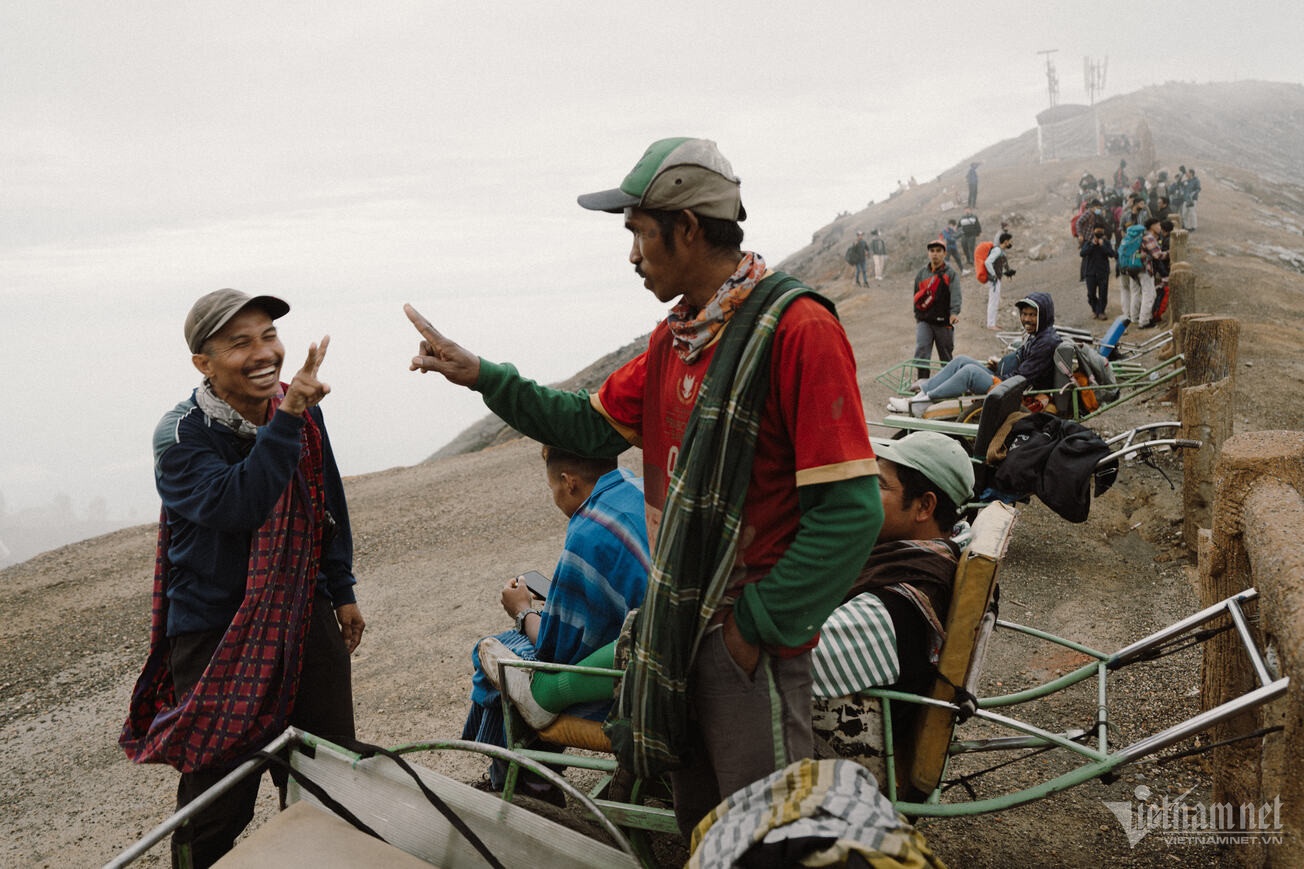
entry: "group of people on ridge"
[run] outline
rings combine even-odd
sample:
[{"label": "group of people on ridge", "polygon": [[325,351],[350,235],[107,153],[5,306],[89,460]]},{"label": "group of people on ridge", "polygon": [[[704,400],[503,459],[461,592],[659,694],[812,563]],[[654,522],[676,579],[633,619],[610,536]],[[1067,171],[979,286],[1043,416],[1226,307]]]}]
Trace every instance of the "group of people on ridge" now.
[{"label": "group of people on ridge", "polygon": [[1153,183],[1140,176],[1128,184],[1125,159],[1116,171],[1113,188],[1086,172],[1080,182],[1080,204],[1070,223],[1071,234],[1080,247],[1080,278],[1087,287],[1087,300],[1094,319],[1105,320],[1111,271],[1120,281],[1122,314],[1141,329],[1153,328],[1166,306],[1169,269],[1168,246],[1176,224],[1171,218],[1176,215],[1188,232],[1195,227],[1196,207],[1202,184],[1194,169],[1180,166],[1177,178],[1170,182],[1166,170],[1157,171]]}]

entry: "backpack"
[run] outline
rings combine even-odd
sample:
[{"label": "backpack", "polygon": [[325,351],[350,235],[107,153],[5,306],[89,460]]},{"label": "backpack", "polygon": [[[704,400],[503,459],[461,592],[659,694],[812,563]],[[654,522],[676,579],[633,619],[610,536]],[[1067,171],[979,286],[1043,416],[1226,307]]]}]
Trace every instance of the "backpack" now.
[{"label": "backpack", "polygon": [[1167,311],[1170,292],[1170,287],[1167,281],[1158,284],[1156,288],[1156,295],[1151,314],[1151,322],[1156,322],[1162,318]]},{"label": "backpack", "polygon": [[856,264],[861,261],[857,255],[857,245],[854,244],[848,248],[844,256],[845,259],[848,264]]},{"label": "backpack", "polygon": [[975,250],[974,257],[976,277],[979,283],[987,283],[990,277],[986,267],[986,260],[994,245],[992,241],[986,241],[979,244]]},{"label": "backpack", "polygon": [[1135,275],[1145,266],[1141,256],[1141,240],[1146,229],[1139,222],[1128,227],[1118,248],[1117,255],[1117,260],[1119,268]]},{"label": "backpack", "polygon": [[1092,347],[1075,343],[1070,339],[1066,339],[1055,349],[1054,360],[1057,371],[1055,382],[1057,388],[1069,384],[1080,387],[1077,394],[1080,408],[1089,413],[1095,412],[1101,404],[1107,404],[1116,400],[1119,395],[1116,377],[1108,361]]}]

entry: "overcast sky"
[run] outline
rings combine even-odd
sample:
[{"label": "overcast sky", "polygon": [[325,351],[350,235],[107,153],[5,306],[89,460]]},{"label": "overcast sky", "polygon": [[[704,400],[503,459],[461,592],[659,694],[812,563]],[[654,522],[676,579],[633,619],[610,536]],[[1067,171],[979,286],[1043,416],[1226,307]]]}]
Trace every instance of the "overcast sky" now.
[{"label": "overcast sky", "polygon": [[662,312],[631,273],[619,219],[578,209],[576,194],[616,185],[651,140],[673,134],[715,138],[743,181],[749,246],[777,263],[841,211],[858,211],[911,175],[925,181],[984,147],[1027,130],[1048,101],[1044,51],[1054,49],[1061,103],[1085,102],[1083,58],[1108,62],[1103,98],[1170,80],[1197,82],[1255,79],[1304,83],[1304,11],[1295,3],[1037,3],[519,2],[74,2],[7,0],[0,10],[0,490],[10,513],[67,493],[77,508],[103,497],[111,514],[145,520],[156,510],[148,448],[153,425],[196,381],[179,328],[192,299],[221,285],[281,294],[295,307],[284,323],[288,380],[310,340],[333,334],[323,375],[336,389],[323,407],[346,474],[420,461],[481,412],[473,398],[405,371],[415,343],[399,307],[410,300],[470,348],[546,380],[560,378],[647,329]]}]

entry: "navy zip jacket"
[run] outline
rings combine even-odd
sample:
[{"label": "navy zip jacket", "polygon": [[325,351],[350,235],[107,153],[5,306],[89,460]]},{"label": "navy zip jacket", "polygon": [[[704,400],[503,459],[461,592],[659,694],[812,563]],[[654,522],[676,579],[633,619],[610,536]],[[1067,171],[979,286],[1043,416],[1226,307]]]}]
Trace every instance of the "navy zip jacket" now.
[{"label": "navy zip jacket", "polygon": [[[278,410],[268,424],[258,427],[256,439],[241,438],[227,426],[208,417],[197,405],[193,395],[163,416],[154,433],[155,478],[170,529],[167,636],[228,627],[243,599],[253,533],[264,523],[298,467],[303,419]],[[322,554],[317,590],[330,596],[333,608],[354,602],[351,532],[342,483],[319,407],[309,409],[322,434],[323,485],[327,507],[336,523],[334,536]]]}]

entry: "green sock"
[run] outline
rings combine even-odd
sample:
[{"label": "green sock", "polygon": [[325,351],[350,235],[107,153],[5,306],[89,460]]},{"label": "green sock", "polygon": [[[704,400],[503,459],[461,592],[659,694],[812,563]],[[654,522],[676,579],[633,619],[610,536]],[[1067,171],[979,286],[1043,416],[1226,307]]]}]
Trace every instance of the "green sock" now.
[{"label": "green sock", "polygon": [[[534,674],[531,685],[532,696],[539,705],[550,712],[560,712],[570,706],[591,701],[612,699],[615,679],[605,676],[572,672],[541,672]],[[614,667],[615,641],[600,648],[578,662],[578,666],[608,668]]]}]

